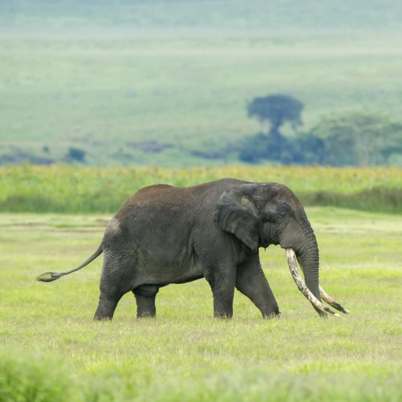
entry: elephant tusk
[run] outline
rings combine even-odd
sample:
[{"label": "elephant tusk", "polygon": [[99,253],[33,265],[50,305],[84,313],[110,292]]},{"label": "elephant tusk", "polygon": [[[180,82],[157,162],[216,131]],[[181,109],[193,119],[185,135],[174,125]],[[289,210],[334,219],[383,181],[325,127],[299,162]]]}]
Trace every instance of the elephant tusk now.
[{"label": "elephant tusk", "polygon": [[291,275],[301,293],[308,299],[320,316],[326,317],[330,314],[336,316],[340,316],[329,308],[324,305],[321,301],[316,298],[306,285],[298,270],[298,265],[296,255],[293,249],[286,249],[286,253],[289,267]]},{"label": "elephant tusk", "polygon": [[321,298],[327,303],[334,308],[339,311],[345,314],[347,314],[350,312],[346,309],[340,304],[332,297],[320,286],[319,289]]}]

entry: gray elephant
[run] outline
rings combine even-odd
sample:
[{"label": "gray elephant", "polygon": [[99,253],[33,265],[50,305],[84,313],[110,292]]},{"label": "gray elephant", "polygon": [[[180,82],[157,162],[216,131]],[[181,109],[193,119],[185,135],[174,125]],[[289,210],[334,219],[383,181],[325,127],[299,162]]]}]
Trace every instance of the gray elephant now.
[{"label": "gray elephant", "polygon": [[[96,252],[77,268],[63,273],[48,272],[39,276],[37,280],[49,282],[83,268],[104,252],[104,263],[100,286],[100,299],[94,318],[98,320],[112,319],[117,303],[124,294],[131,291],[135,295],[137,306],[137,317],[156,316],[155,298],[160,288],[172,283],[184,283],[205,277],[211,287],[215,317],[231,318],[233,313],[233,300],[235,288],[248,297],[266,318],[278,316],[280,312],[275,298],[261,267],[258,249],[272,244],[287,249],[289,264],[293,276],[299,288],[322,317],[335,312],[323,304],[321,299],[340,311],[346,313],[345,309],[328,295],[319,285],[319,252],[315,236],[301,203],[286,186],[273,183],[268,184],[247,182],[234,179],[224,179],[186,188],[180,188],[168,185],[154,185],[141,189],[128,200],[108,224],[102,241]],[[296,259],[300,262],[304,273],[305,283],[298,273]]]}]

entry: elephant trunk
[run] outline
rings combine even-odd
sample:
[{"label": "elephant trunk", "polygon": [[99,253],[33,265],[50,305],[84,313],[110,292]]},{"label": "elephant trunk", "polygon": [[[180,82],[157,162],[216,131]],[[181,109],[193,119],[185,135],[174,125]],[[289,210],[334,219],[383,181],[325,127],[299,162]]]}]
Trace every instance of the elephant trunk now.
[{"label": "elephant trunk", "polygon": [[[319,251],[315,235],[311,227],[306,224],[305,231],[305,240],[302,245],[296,249],[296,253],[292,248],[287,248],[286,252],[290,271],[293,278],[298,288],[311,303],[319,315],[325,317],[329,314],[336,315],[331,309],[327,307],[321,302],[321,298],[327,303],[339,311],[346,314],[348,311],[332,298],[319,284]],[[305,282],[300,275],[297,266],[297,261],[299,261],[302,267],[305,279]]]},{"label": "elephant trunk", "polygon": [[318,246],[314,232],[311,228],[307,228],[305,235],[305,241],[300,249],[296,251],[297,258],[302,268],[306,284],[308,288],[317,299],[320,300],[319,281],[319,251]]}]

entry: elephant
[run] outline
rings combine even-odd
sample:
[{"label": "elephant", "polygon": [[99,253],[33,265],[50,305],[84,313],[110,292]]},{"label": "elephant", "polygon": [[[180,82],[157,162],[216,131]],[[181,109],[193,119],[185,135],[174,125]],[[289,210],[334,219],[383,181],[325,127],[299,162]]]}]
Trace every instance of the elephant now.
[{"label": "elephant", "polygon": [[[336,312],[323,304],[322,300],[343,313],[348,312],[319,286],[319,251],[315,235],[302,204],[290,189],[284,185],[276,183],[260,183],[228,178],[188,187],[177,187],[165,184],[157,184],[142,188],[128,199],[108,223],[101,243],[96,252],[77,268],[64,272],[47,272],[37,277],[39,281],[50,282],[83,268],[103,253],[104,261],[100,284],[100,296],[94,319],[99,320],[112,319],[118,302],[125,293],[133,292],[136,300],[138,318],[156,316],[155,298],[160,288],[170,284],[187,283],[204,277],[212,289],[214,317],[231,318],[233,314],[233,301],[235,289],[247,296],[260,311],[264,319],[280,316],[278,304],[261,267],[258,248],[278,245],[287,250],[289,267],[299,289],[311,303],[320,316],[325,317]],[[298,274],[297,261],[301,265],[305,280]]]}]

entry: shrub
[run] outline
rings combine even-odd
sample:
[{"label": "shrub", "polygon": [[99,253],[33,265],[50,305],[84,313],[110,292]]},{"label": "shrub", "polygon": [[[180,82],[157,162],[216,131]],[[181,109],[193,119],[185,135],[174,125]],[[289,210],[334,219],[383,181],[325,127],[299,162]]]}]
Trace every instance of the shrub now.
[{"label": "shrub", "polygon": [[80,148],[70,147],[68,151],[67,158],[67,160],[81,162],[85,162],[86,154],[86,152]]},{"label": "shrub", "polygon": [[68,373],[62,372],[56,364],[45,362],[38,358],[29,360],[25,359],[5,356],[1,356],[0,361],[0,402],[69,402],[75,399],[73,395],[73,388]]}]

